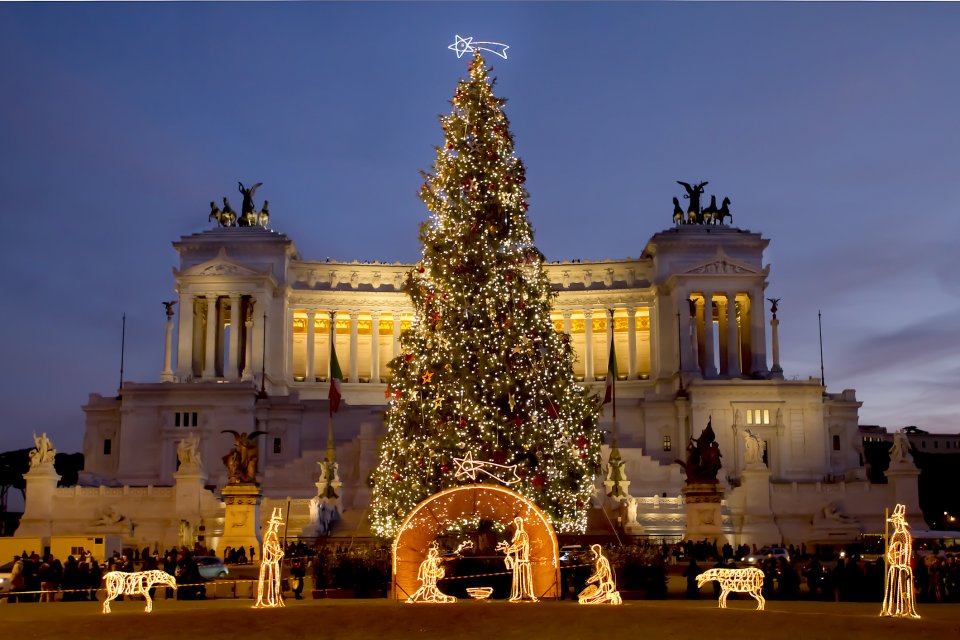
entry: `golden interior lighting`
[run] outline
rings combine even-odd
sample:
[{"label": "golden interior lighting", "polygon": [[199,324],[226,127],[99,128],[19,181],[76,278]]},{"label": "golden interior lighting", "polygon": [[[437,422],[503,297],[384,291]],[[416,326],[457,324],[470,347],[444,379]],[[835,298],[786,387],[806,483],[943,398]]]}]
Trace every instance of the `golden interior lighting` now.
[{"label": "golden interior lighting", "polygon": [[261,564],[258,583],[257,601],[253,608],[285,607],[281,594],[281,563],[284,555],[284,551],[278,540],[278,530],[282,522],[282,510],[279,506],[273,510],[263,541],[261,556]]},{"label": "golden interior lighting", "polygon": [[921,618],[916,610],[913,575],[910,563],[912,558],[912,538],[907,529],[908,525],[905,519],[905,505],[898,503],[887,521],[892,524],[894,529],[889,539],[886,552],[887,571],[885,585],[885,593],[881,613],[881,617],[902,617]]},{"label": "golden interior lighting", "polygon": [[159,584],[175,589],[177,588],[176,581],[173,576],[161,570],[149,570],[130,573],[119,571],[108,572],[104,577],[107,590],[107,597],[104,601],[102,608],[102,613],[107,614],[111,613],[110,602],[121,595],[143,595],[146,601],[145,613],[152,612],[153,603],[149,593],[150,589]]},{"label": "golden interior lighting", "polygon": [[726,600],[730,592],[749,593],[758,603],[757,610],[764,610],[765,602],[762,592],[764,577],[763,571],[758,568],[729,569],[725,568],[714,568],[697,575],[697,583],[699,588],[708,582],[715,580],[719,582],[722,590],[719,600],[719,608],[727,608]]},{"label": "golden interior lighting", "polygon": [[617,590],[613,572],[608,559],[602,553],[601,545],[594,543],[591,547],[596,560],[594,574],[587,579],[587,586],[579,595],[578,600],[580,604],[607,604],[618,605],[622,604],[621,596]]}]

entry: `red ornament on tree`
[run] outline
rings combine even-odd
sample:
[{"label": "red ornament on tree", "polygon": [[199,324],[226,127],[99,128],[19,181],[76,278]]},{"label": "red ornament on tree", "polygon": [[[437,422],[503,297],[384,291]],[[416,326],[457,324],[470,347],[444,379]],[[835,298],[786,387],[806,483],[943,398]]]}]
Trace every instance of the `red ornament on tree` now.
[{"label": "red ornament on tree", "polygon": [[577,446],[581,449],[585,449],[589,443],[589,440],[582,433],[576,440]]},{"label": "red ornament on tree", "polygon": [[546,478],[543,473],[539,473],[533,476],[532,485],[538,490],[542,490],[546,483]]},{"label": "red ornament on tree", "polygon": [[405,355],[405,359],[408,363],[409,362],[413,361],[414,357],[414,354],[412,353],[408,353],[406,354]]}]

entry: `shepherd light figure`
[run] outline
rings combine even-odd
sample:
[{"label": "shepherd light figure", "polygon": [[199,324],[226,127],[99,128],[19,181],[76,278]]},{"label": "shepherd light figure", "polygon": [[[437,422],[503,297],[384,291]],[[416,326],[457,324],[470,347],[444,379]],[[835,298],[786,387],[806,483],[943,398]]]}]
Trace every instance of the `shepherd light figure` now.
[{"label": "shepherd light figure", "polygon": [[912,538],[907,529],[908,525],[905,519],[905,505],[897,504],[888,521],[893,525],[894,530],[889,540],[886,553],[887,569],[884,600],[881,613],[881,617],[903,617],[920,618],[916,610],[912,569],[910,563],[912,556]]},{"label": "shepherd light figure", "polygon": [[506,554],[505,563],[507,568],[513,571],[513,577],[510,602],[528,601],[537,602],[533,589],[532,572],[530,564],[530,543],[529,536],[524,529],[522,517],[518,516],[513,519],[516,529],[512,540],[509,545],[505,542],[500,542],[496,548]]},{"label": "shepherd light figure", "polygon": [[445,576],[445,572],[436,542],[433,542],[428,549],[426,558],[421,564],[418,571],[418,579],[421,583],[421,587],[405,601],[408,603],[451,603],[456,602],[457,598],[441,593],[436,583]]},{"label": "shepherd light figure", "polygon": [[580,604],[609,604],[618,605],[622,604],[622,599],[616,588],[613,572],[608,559],[602,553],[601,544],[592,544],[591,549],[596,560],[594,574],[587,579],[588,586],[580,593],[578,599]]},{"label": "shepherd light figure", "polygon": [[143,595],[146,601],[145,612],[150,613],[153,607],[152,599],[149,592],[155,585],[160,584],[175,589],[177,588],[175,577],[161,570],[150,570],[130,573],[119,571],[108,572],[104,577],[107,593],[107,597],[104,601],[102,608],[102,613],[107,614],[111,612],[110,602],[121,595]]},{"label": "shepherd light figure", "polygon": [[257,601],[253,608],[285,607],[281,594],[281,563],[284,556],[284,551],[278,540],[278,533],[279,527],[282,523],[282,511],[281,507],[275,507],[271,516],[263,541],[258,587]]}]

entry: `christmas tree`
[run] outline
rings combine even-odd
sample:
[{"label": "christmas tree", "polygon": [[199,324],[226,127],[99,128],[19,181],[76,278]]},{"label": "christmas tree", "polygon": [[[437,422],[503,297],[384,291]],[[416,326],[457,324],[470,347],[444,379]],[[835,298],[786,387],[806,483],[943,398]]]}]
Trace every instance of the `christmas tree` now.
[{"label": "christmas tree", "polygon": [[409,274],[406,287],[415,309],[414,323],[402,337],[403,354],[389,363],[394,376],[387,390],[386,434],[380,446],[380,464],[373,474],[372,522],[376,533],[390,537],[415,505],[444,488],[493,479],[488,476],[455,476],[464,459],[516,468],[504,470],[512,488],[538,504],[559,532],[583,531],[599,458],[596,400],[574,382],[572,364],[574,356],[568,335],[557,332],[551,318],[552,292],[528,222],[524,166],[516,156],[502,100],[494,95],[489,71],[478,51],[469,65],[469,78],[458,83],[450,115],[440,116],[446,144],[437,150],[433,174],[425,172],[420,195],[431,215],[421,226],[422,260]]}]

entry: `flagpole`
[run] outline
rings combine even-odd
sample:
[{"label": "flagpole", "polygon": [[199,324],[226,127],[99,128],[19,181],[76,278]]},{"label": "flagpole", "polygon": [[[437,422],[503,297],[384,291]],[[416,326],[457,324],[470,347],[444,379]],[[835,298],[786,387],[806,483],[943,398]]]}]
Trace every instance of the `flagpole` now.
[{"label": "flagpole", "polygon": [[609,315],[611,341],[610,350],[610,360],[613,366],[609,367],[608,375],[612,377],[611,381],[612,395],[612,418],[615,431],[616,421],[616,385],[617,371],[616,366],[614,345],[615,337],[613,329],[614,309],[608,309]]}]

